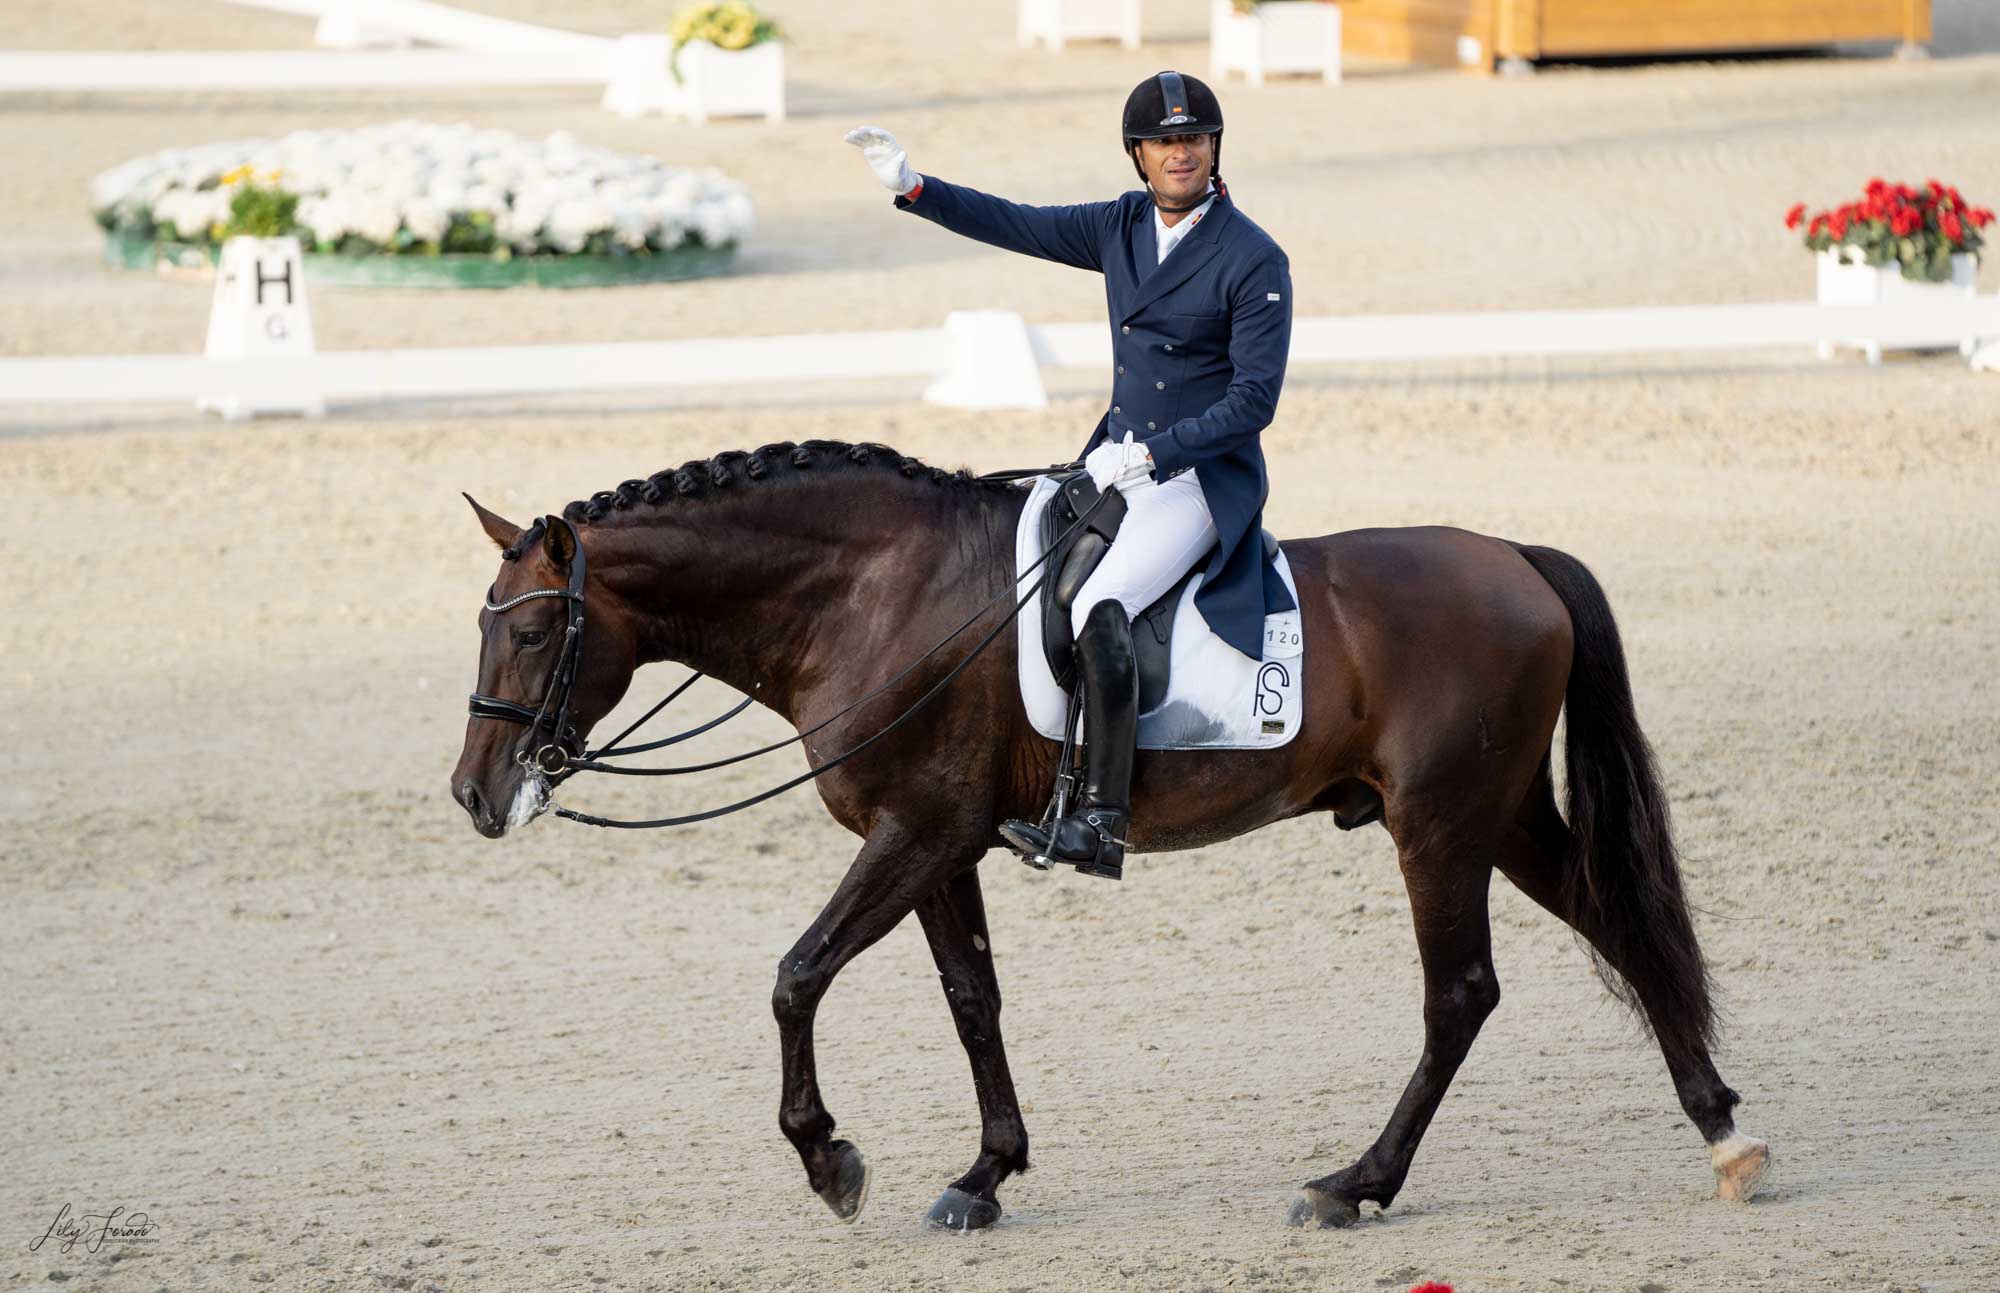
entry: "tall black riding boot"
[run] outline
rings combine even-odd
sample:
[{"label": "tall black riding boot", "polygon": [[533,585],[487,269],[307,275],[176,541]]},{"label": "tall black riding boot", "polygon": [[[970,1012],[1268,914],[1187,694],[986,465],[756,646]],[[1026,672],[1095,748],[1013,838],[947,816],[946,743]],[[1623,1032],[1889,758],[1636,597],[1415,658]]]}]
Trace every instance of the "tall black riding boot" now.
[{"label": "tall black riding boot", "polygon": [[1020,820],[1006,822],[1001,833],[1023,853],[1075,866],[1080,873],[1119,880],[1130,817],[1130,793],[1138,714],[1138,685],[1130,622],[1122,605],[1108,599],[1091,608],[1076,644],[1084,706],[1085,776],[1077,807],[1048,830]]}]

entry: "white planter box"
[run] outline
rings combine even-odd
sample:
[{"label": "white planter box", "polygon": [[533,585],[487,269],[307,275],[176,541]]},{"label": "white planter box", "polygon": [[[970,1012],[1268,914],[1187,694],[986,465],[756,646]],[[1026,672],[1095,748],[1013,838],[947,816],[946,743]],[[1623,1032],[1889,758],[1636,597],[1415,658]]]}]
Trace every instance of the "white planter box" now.
[{"label": "white planter box", "polygon": [[1018,0],[1018,36],[1021,46],[1031,46],[1038,41],[1059,52],[1069,40],[1116,39],[1127,49],[1137,48],[1140,36],[1140,0]]},{"label": "white planter box", "polygon": [[1341,37],[1340,10],[1336,5],[1318,0],[1266,0],[1248,14],[1237,13],[1229,0],[1212,0],[1210,67],[1212,76],[1219,81],[1232,71],[1244,72],[1250,86],[1262,86],[1268,73],[1318,73],[1328,85],[1341,80]]},{"label": "white planter box", "polygon": [[692,41],[681,48],[676,64],[680,74],[680,112],[697,125],[717,116],[762,116],[771,121],[782,121],[785,115],[783,43],[773,40],[738,51],[724,50],[706,41]]},{"label": "white planter box", "polygon": [[[1877,267],[1867,265],[1858,249],[1844,247],[1820,252],[1817,258],[1817,301],[1821,304],[1851,305],[1909,301],[1941,300],[1976,296],[1976,258],[1968,252],[1953,255],[1951,280],[1940,283],[1910,281],[1902,276],[1900,265]],[[1861,338],[1821,339],[1817,350],[1822,359],[1830,359],[1837,347],[1861,349],[1870,364],[1880,364],[1883,349],[1877,341]],[[1968,338],[1960,345],[1963,353],[1970,355],[1975,347],[1974,339]]]}]

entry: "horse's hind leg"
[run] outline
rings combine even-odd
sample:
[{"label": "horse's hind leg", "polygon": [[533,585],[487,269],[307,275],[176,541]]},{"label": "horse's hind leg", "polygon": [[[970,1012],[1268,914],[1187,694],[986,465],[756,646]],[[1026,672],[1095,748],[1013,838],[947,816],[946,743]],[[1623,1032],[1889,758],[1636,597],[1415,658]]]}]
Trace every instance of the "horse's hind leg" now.
[{"label": "horse's hind leg", "polygon": [[1016,1097],[999,1028],[1001,1000],[988,934],[977,867],[963,871],[916,905],[957,1030],[970,1063],[981,1116],[981,1151],[973,1166],[944,1192],[928,1214],[930,1224],[954,1230],[978,1229],[992,1224],[1002,1213],[995,1191],[1008,1175],[1028,1168],[1028,1138]]},{"label": "horse's hind leg", "polygon": [[1434,837],[1415,850],[1404,849],[1401,861],[1412,910],[1425,981],[1423,1054],[1386,1127],[1371,1147],[1352,1165],[1303,1185],[1288,1217],[1294,1226],[1342,1227],[1357,1221],[1363,1200],[1387,1208],[1402,1186],[1423,1135],[1485,1019],[1499,1003],[1500,991],[1491,959],[1487,896],[1491,865],[1476,849],[1451,847]]},{"label": "horse's hind leg", "polygon": [[1681,1105],[1709,1147],[1720,1197],[1746,1202],[1764,1182],[1771,1164],[1768,1143],[1737,1132],[1732,1111],[1741,1098],[1721,1080],[1702,1037],[1683,1026],[1661,986],[1671,977],[1648,967],[1648,946],[1642,941],[1614,937],[1588,914],[1570,915],[1564,873],[1569,842],[1568,829],[1556,807],[1545,769],[1497,865],[1531,899],[1572,926],[1631,988],[1661,1049]]}]

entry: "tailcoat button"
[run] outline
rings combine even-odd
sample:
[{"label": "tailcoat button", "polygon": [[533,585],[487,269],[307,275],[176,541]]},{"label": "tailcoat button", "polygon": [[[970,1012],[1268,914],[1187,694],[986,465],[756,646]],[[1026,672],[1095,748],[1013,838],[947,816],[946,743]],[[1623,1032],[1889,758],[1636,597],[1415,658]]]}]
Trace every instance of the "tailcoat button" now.
[{"label": "tailcoat button", "polygon": [[1121,375],[1125,373],[1125,367],[1122,365],[1117,365],[1117,373]]},{"label": "tailcoat button", "polygon": [[1156,390],[1165,390],[1165,385],[1164,381],[1158,381],[1156,384]]},{"label": "tailcoat button", "polygon": [[1121,327],[1121,335],[1129,335],[1131,330],[1128,324]]},{"label": "tailcoat button", "polygon": [[1164,347],[1165,351],[1171,352],[1174,348],[1171,343],[1167,343]]},{"label": "tailcoat button", "polygon": [[1120,406],[1114,404],[1111,411],[1115,414],[1122,412]]},{"label": "tailcoat button", "polygon": [[1150,421],[1146,424],[1149,431],[1157,430],[1155,422]]}]

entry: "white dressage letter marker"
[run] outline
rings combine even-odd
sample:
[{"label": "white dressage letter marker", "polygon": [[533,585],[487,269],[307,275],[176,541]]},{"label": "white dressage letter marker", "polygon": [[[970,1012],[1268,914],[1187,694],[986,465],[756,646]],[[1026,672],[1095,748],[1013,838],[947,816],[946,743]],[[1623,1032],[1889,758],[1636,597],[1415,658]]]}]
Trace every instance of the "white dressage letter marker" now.
[{"label": "white dressage letter marker", "polygon": [[[266,239],[235,237],[224,243],[217,270],[216,284],[204,353],[209,360],[234,361],[310,357],[315,351],[300,244],[295,237]],[[227,420],[244,420],[265,412],[287,412],[313,417],[324,415],[324,400],[314,391],[297,389],[288,383],[282,388],[256,391],[220,389],[197,399],[198,408],[219,413]]]},{"label": "white dressage letter marker", "polygon": [[976,310],[949,312],[945,327],[951,346],[951,367],[926,389],[925,398],[930,403],[966,409],[1038,409],[1048,406],[1032,338],[1021,316],[1009,311]]}]

